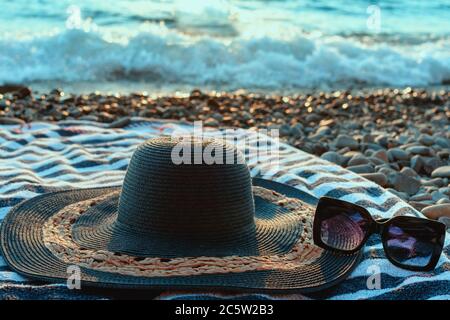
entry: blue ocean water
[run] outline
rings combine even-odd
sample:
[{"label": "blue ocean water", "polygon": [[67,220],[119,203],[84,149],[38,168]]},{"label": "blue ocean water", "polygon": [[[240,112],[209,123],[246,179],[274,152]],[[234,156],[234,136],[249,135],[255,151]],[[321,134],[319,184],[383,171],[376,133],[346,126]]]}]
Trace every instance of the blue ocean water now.
[{"label": "blue ocean water", "polygon": [[22,83],[53,86],[83,84],[92,89],[97,84],[109,86],[126,83],[134,87],[154,86],[170,88],[205,87],[216,89],[247,89],[278,90],[366,86],[432,86],[450,83],[450,0],[428,1],[411,0],[383,1],[355,0],[320,0],[276,1],[248,0],[181,1],[131,0],[97,1],[0,0],[0,83]]}]

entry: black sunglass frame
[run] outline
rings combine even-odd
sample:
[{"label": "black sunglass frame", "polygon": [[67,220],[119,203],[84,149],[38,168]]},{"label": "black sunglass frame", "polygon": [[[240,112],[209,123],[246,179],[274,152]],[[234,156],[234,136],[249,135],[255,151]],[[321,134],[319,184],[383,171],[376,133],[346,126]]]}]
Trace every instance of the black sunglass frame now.
[{"label": "black sunglass frame", "polygon": [[[321,197],[318,202],[313,224],[313,240],[316,245],[324,249],[339,253],[350,254],[359,251],[366,243],[369,237],[376,233],[380,235],[385,255],[390,262],[396,266],[405,269],[415,271],[430,271],[434,269],[437,264],[443,249],[445,239],[446,225],[438,221],[430,220],[425,218],[406,216],[396,216],[392,218],[375,220],[369,212],[364,207],[341,200],[328,197]],[[420,266],[406,265],[398,262],[391,257],[387,248],[387,242],[388,238],[386,233],[390,225],[399,221],[413,224],[419,220],[421,224],[426,223],[437,235],[438,243],[434,246],[432,255],[428,264],[424,266]],[[369,224],[368,230],[360,244],[355,248],[351,250],[344,250],[335,248],[328,245],[323,242],[321,236],[321,211],[325,210],[331,206],[340,207],[349,210],[358,212]]]}]

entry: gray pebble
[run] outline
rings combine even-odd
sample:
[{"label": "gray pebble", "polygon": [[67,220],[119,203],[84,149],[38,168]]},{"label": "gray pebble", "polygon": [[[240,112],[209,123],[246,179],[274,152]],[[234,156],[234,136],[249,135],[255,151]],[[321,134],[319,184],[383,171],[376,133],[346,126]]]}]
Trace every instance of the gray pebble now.
[{"label": "gray pebble", "polygon": [[380,135],[375,138],[375,142],[385,148],[387,148],[389,141],[388,137],[385,135]]},{"label": "gray pebble", "polygon": [[369,164],[371,162],[365,156],[361,155],[355,155],[348,161],[347,165],[349,166],[353,166],[365,164]]},{"label": "gray pebble", "polygon": [[339,134],[335,141],[336,148],[342,148],[347,147],[354,150],[358,148],[359,147],[359,143],[352,137],[348,135],[343,134]]},{"label": "gray pebble", "polygon": [[347,169],[353,172],[358,173],[371,173],[375,172],[374,166],[366,164],[362,164],[362,165],[351,166],[347,167]]},{"label": "gray pebble", "polygon": [[299,123],[296,123],[298,124],[293,125],[290,130],[290,135],[294,137],[295,138],[300,138],[304,136],[303,129],[303,125]]},{"label": "gray pebble", "polygon": [[445,165],[445,163],[441,160],[437,158],[427,158],[429,159],[425,159],[425,162],[423,168],[426,174],[429,175],[436,169]]},{"label": "gray pebble", "polygon": [[389,158],[393,160],[390,161],[397,160],[407,160],[410,158],[410,154],[407,152],[399,148],[392,148],[387,151],[388,153]]},{"label": "gray pebble", "polygon": [[410,167],[414,170],[419,173],[421,171],[424,164],[424,161],[421,156],[417,155],[416,155],[412,157],[410,163]]},{"label": "gray pebble", "polygon": [[439,188],[439,191],[442,193],[447,194],[445,195],[450,196],[450,187],[441,187],[443,188]]},{"label": "gray pebble", "polygon": [[385,162],[389,162],[388,155],[386,151],[387,150],[379,150],[373,154],[373,156],[382,160]]},{"label": "gray pebble", "polygon": [[444,148],[450,148],[450,141],[447,139],[443,137],[438,137],[435,139],[435,143],[441,147]]},{"label": "gray pebble", "polygon": [[436,168],[431,174],[431,175],[433,178],[436,177],[449,178],[450,176],[450,166],[441,166],[443,167]]},{"label": "gray pebble", "polygon": [[432,197],[432,199],[435,203],[436,202],[441,199],[444,198],[448,199],[446,198],[448,197],[444,194],[438,191],[435,191],[431,193]]},{"label": "gray pebble", "polygon": [[332,151],[330,151],[323,153],[321,156],[322,159],[329,161],[336,164],[341,165],[343,160],[343,156],[336,152]]},{"label": "gray pebble", "polygon": [[412,195],[416,194],[419,190],[421,185],[419,180],[413,178],[401,173],[392,173],[388,175],[388,183],[398,191],[407,193],[408,195]]},{"label": "gray pebble", "polygon": [[434,138],[427,134],[421,134],[418,139],[418,141],[422,144],[426,146],[430,146],[434,144],[435,143]]},{"label": "gray pebble", "polygon": [[374,182],[383,187],[387,186],[387,178],[385,174],[377,172],[378,173],[362,173],[361,176],[369,180]]},{"label": "gray pebble", "polygon": [[410,201],[419,201],[432,200],[432,195],[428,193],[419,193],[415,195],[414,195],[409,198]]},{"label": "gray pebble", "polygon": [[377,157],[372,156],[368,158],[372,164],[374,164],[376,166],[386,164],[386,162],[381,159]]},{"label": "gray pebble", "polygon": [[290,125],[286,124],[282,124],[279,130],[279,132],[281,137],[289,136],[291,131],[291,129]]},{"label": "gray pebble", "polygon": [[422,181],[422,185],[425,186],[434,186],[440,188],[438,187],[443,187],[445,184],[443,179],[441,178],[433,178],[428,180]]},{"label": "gray pebble", "polygon": [[412,154],[423,155],[423,156],[427,156],[432,154],[431,150],[429,147],[421,146],[414,146],[406,148],[406,151]]},{"label": "gray pebble", "polygon": [[420,179],[420,177],[416,171],[409,167],[403,167],[400,172],[402,172],[401,173],[413,178]]},{"label": "gray pebble", "polygon": [[392,188],[387,188],[389,189],[385,189],[388,191],[400,198],[404,200],[408,200],[409,199],[409,195],[408,194],[404,192],[400,192]]}]

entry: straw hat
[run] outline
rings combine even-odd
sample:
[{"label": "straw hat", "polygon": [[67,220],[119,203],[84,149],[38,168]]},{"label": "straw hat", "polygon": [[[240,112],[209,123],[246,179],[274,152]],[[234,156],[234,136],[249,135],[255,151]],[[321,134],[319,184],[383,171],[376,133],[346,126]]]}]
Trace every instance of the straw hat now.
[{"label": "straw hat", "polygon": [[[31,278],[61,283],[70,276],[74,266],[79,267],[82,286],[91,286],[146,289],[193,289],[222,288],[242,290],[315,292],[333,285],[345,278],[358,261],[359,254],[343,256],[324,251],[313,245],[312,238],[313,203],[314,198],[292,187],[271,181],[251,178],[242,156],[235,148],[218,140],[208,139],[199,140],[181,138],[162,137],[145,141],[133,154],[122,186],[62,191],[41,195],[20,204],[11,210],[1,225],[1,248],[5,259],[12,269]],[[198,163],[198,152],[215,156],[215,164]],[[181,146],[183,151],[178,154],[192,163],[177,163],[174,159],[174,150]]]}]

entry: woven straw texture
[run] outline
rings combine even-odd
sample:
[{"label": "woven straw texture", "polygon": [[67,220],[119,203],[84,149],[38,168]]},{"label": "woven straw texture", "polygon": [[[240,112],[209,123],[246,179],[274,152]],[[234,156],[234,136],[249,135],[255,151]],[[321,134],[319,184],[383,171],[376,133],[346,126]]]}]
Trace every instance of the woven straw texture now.
[{"label": "woven straw texture", "polygon": [[[150,208],[124,206],[118,199],[113,197],[96,205],[94,211],[86,215],[90,218],[80,221],[74,233],[74,238],[82,245],[98,248],[110,249],[110,245],[128,248],[131,243],[141,243],[127,252],[145,256],[180,256],[184,250],[187,256],[203,253],[212,254],[215,248],[223,255],[231,254],[240,255],[275,254],[288,252],[301,232],[301,222],[292,215],[280,208],[261,199],[254,201],[251,191],[251,180],[245,165],[236,165],[238,183],[240,177],[245,196],[242,200],[244,204],[239,208],[241,217],[235,217],[236,230],[231,232],[238,240],[223,236],[216,236],[209,247],[202,237],[196,237],[184,243],[175,236],[170,246],[179,245],[183,248],[172,252],[169,246],[165,246],[162,242],[170,240],[166,229],[171,224],[163,221],[158,224],[145,224],[143,217]],[[316,291],[333,285],[344,278],[357,263],[358,255],[340,256],[329,253],[323,253],[315,260],[302,264],[290,270],[273,270],[237,272],[221,274],[204,274],[192,276],[152,277],[141,277],[81,268],[83,285],[141,289],[170,287],[172,288],[223,288],[247,290],[288,291]],[[57,258],[45,245],[42,235],[42,227],[46,221],[65,206],[119,190],[119,188],[97,188],[65,191],[43,195],[22,203],[11,211],[3,222],[1,243],[4,257],[13,269],[23,274],[40,280],[59,281],[66,279],[68,264]],[[308,201],[314,201],[311,197],[296,189],[279,183],[259,179],[255,179],[254,185],[273,190],[287,196]],[[228,212],[229,208],[211,217],[204,217],[211,228],[221,229],[213,224],[220,222]],[[138,148],[131,160],[129,171],[144,170],[134,163],[145,148]],[[143,221],[137,234],[133,228],[134,219],[136,215]],[[148,239],[138,237],[144,227],[151,231]],[[204,229],[192,229],[193,233],[182,234],[182,241]],[[148,241],[152,238],[161,240],[152,247]],[[118,218],[124,213],[128,216],[124,223]],[[187,209],[182,214],[193,215],[194,211]],[[156,218],[163,213],[156,206]],[[117,227],[104,221],[120,222]],[[216,197],[225,206],[230,202]],[[130,179],[127,172],[123,189]],[[211,185],[210,195],[214,197],[213,189],[216,185]],[[195,241],[201,241],[200,249],[195,245]],[[145,187],[136,192],[145,193]],[[127,224],[127,228],[123,230],[123,224]],[[144,167],[149,169],[148,162]],[[253,203],[249,208],[248,202]],[[116,230],[121,232],[118,236]]]}]

